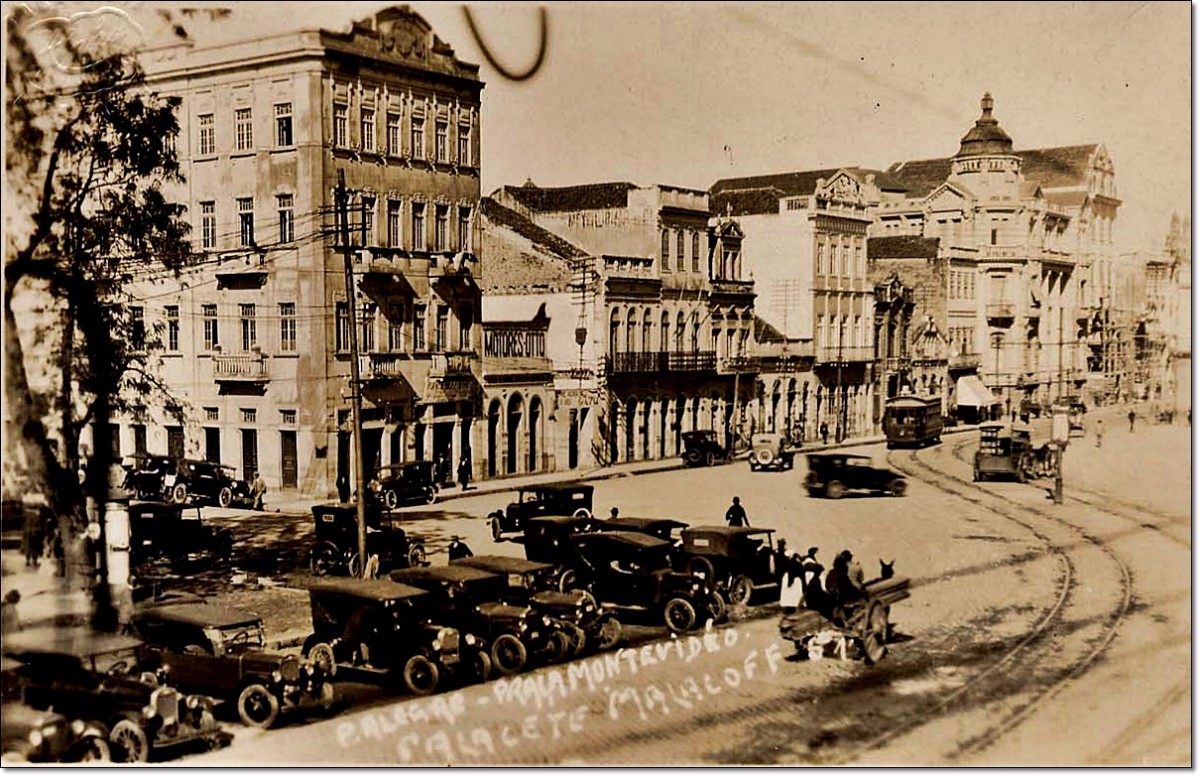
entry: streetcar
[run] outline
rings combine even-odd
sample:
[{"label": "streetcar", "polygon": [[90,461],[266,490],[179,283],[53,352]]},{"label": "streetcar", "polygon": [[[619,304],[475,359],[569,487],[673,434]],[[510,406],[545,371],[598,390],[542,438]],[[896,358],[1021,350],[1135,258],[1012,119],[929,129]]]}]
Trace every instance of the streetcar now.
[{"label": "streetcar", "polygon": [[888,400],[885,405],[883,426],[888,448],[904,445],[921,446],[940,443],[943,425],[941,401],[939,397],[920,397],[912,395],[902,395]]}]

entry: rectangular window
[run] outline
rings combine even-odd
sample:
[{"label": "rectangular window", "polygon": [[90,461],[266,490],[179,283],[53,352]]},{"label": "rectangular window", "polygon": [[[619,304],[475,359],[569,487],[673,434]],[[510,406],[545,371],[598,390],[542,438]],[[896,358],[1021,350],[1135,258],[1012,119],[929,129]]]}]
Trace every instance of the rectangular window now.
[{"label": "rectangular window", "polygon": [[284,409],[280,411],[280,421],[282,425],[295,425],[297,417],[297,412],[293,409]]},{"label": "rectangular window", "polygon": [[414,305],[413,339],[413,348],[415,352],[422,352],[426,350],[426,309],[425,305]]},{"label": "rectangular window", "polygon": [[422,203],[413,203],[412,208],[412,249],[415,251],[426,251],[425,216],[425,205]]},{"label": "rectangular window", "polygon": [[215,212],[215,202],[200,202],[201,216],[201,244],[203,249],[212,249],[216,247],[217,241],[217,228]]},{"label": "rectangular window", "polygon": [[202,314],[204,325],[204,350],[209,351],[213,350],[220,346],[218,324],[217,304],[204,304],[202,307]]},{"label": "rectangular window", "polygon": [[399,156],[401,152],[400,143],[400,115],[393,113],[388,113],[386,117],[386,151],[388,155],[395,156]]},{"label": "rectangular window", "polygon": [[695,231],[692,238],[692,272],[700,272],[701,256],[701,248],[700,233]]},{"label": "rectangular window", "polygon": [[470,304],[461,306],[459,314],[460,328],[459,351],[469,351],[472,349],[471,340],[471,332],[473,324],[473,308]]},{"label": "rectangular window", "polygon": [[388,346],[390,351],[404,351],[403,332],[403,308],[399,305],[390,305],[388,313]]},{"label": "rectangular window", "polygon": [[471,142],[470,129],[469,125],[459,125],[458,140],[458,164],[462,166],[469,166],[472,164],[470,150]]},{"label": "rectangular window", "polygon": [[373,307],[368,307],[363,310],[360,338],[360,351],[364,353],[375,352],[375,323],[376,315]]},{"label": "rectangular window", "polygon": [[442,252],[448,250],[448,219],[449,211],[447,206],[440,205],[435,208],[435,251]]},{"label": "rectangular window", "polygon": [[670,232],[664,229],[661,234],[661,248],[660,255],[662,268],[665,272],[670,270]]},{"label": "rectangular window", "polygon": [[685,271],[684,246],[684,234],[682,230],[676,231],[676,266],[678,271]]},{"label": "rectangular window", "polygon": [[207,156],[215,153],[215,126],[213,114],[203,114],[198,117],[199,133],[199,146],[198,153],[202,156]]},{"label": "rectangular window", "polygon": [[425,158],[424,118],[414,116],[412,120],[411,133],[411,153],[414,158],[421,159]]},{"label": "rectangular window", "polygon": [[130,342],[133,349],[139,351],[144,349],[146,344],[145,339],[146,334],[144,316],[144,308],[139,306],[130,308],[131,318],[131,335]]},{"label": "rectangular window", "polygon": [[179,350],[179,337],[180,331],[179,306],[165,306],[165,313],[167,324],[167,350],[174,352]]},{"label": "rectangular window", "polygon": [[252,112],[251,108],[240,108],[235,110],[236,150],[240,151],[249,150],[253,148]]},{"label": "rectangular window", "polygon": [[252,408],[241,408],[242,423],[252,424],[256,423],[256,409]]},{"label": "rectangular window", "polygon": [[348,147],[348,106],[344,104],[334,104],[333,129],[333,143],[336,148],[344,148]]},{"label": "rectangular window", "polygon": [[435,125],[435,139],[436,161],[440,163],[444,163],[448,162],[448,125],[444,122],[438,121]]},{"label": "rectangular window", "polygon": [[361,124],[362,146],[363,151],[373,153],[375,152],[377,147],[376,138],[375,111],[371,109],[362,108],[361,113]]},{"label": "rectangular window", "polygon": [[817,275],[826,275],[825,258],[825,245],[823,242],[819,242],[817,246]]},{"label": "rectangular window", "polygon": [[280,352],[296,352],[296,307],[295,303],[279,303],[280,327]]},{"label": "rectangular window", "polygon": [[219,421],[220,415],[218,407],[205,407],[204,409],[206,421],[213,422]]},{"label": "rectangular window", "polygon": [[287,147],[293,145],[293,130],[292,107],[291,103],[283,103],[274,105],[275,115],[276,137],[276,147]]},{"label": "rectangular window", "polygon": [[337,302],[335,309],[336,322],[335,339],[335,349],[340,352],[349,350],[350,326],[347,302]]},{"label": "rectangular window", "polygon": [[387,221],[386,225],[387,235],[387,246],[395,248],[400,247],[401,243],[401,202],[394,200],[387,201]]},{"label": "rectangular window", "polygon": [[361,243],[363,247],[375,244],[374,235],[374,217],[376,201],[374,197],[362,196],[360,200],[361,226]]},{"label": "rectangular window", "polygon": [[237,205],[239,217],[240,243],[242,246],[251,247],[254,245],[254,211],[253,198],[237,198]]},{"label": "rectangular window", "polygon": [[466,207],[460,207],[458,214],[458,248],[460,251],[469,252],[471,248],[470,231],[471,209]]},{"label": "rectangular window", "polygon": [[279,218],[279,239],[280,243],[289,243],[293,242],[295,238],[294,229],[294,196],[290,194],[277,195],[277,202]]},{"label": "rectangular window", "polygon": [[254,349],[257,345],[256,318],[256,308],[255,304],[239,304],[239,314],[241,326],[242,344],[242,351],[248,351]]},{"label": "rectangular window", "polygon": [[438,305],[436,313],[436,320],[434,352],[442,352],[446,349],[447,341],[448,313],[448,308],[442,305]]}]

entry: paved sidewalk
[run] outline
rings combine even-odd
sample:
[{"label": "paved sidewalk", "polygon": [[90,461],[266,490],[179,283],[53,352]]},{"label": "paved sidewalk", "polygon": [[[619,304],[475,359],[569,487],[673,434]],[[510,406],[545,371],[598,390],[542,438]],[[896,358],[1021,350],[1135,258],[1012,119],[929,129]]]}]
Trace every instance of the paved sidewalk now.
[{"label": "paved sidewalk", "polygon": [[81,589],[69,589],[66,580],[53,575],[53,563],[44,563],[37,569],[25,567],[23,555],[19,552],[7,551],[0,552],[0,588],[5,596],[15,589],[20,595],[20,601],[16,604],[17,616],[21,629],[50,625],[64,627],[88,624],[91,616],[91,598],[88,592]]}]

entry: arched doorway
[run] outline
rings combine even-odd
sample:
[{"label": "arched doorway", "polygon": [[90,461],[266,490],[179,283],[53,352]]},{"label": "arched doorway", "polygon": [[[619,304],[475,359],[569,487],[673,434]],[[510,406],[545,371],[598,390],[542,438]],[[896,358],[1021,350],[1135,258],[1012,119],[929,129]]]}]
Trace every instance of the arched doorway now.
[{"label": "arched doorway", "polygon": [[506,471],[509,475],[518,472],[521,421],[524,410],[524,399],[518,392],[509,399],[507,413],[507,430]]},{"label": "arched doorway", "polygon": [[641,456],[643,460],[648,460],[651,456],[650,444],[651,440],[650,432],[652,412],[652,402],[649,400],[645,400],[642,405],[640,422],[641,442]]},{"label": "arched doorway", "polygon": [[487,420],[487,472],[489,477],[495,477],[498,472],[497,458],[499,453],[498,444],[498,438],[501,409],[501,403],[499,399],[494,399],[489,406]]},{"label": "arched doorway", "polygon": [[627,400],[625,407],[625,448],[623,452],[623,461],[634,461],[635,437],[637,426],[638,403],[636,399],[631,398]]},{"label": "arched doorway", "polygon": [[535,396],[530,399],[529,410],[528,433],[528,471],[538,471],[542,469],[540,460],[541,450],[540,440],[542,433],[542,403],[540,397]]},{"label": "arched doorway", "polygon": [[658,458],[662,459],[666,458],[668,425],[668,420],[670,413],[670,402],[666,399],[662,399],[660,403]]}]

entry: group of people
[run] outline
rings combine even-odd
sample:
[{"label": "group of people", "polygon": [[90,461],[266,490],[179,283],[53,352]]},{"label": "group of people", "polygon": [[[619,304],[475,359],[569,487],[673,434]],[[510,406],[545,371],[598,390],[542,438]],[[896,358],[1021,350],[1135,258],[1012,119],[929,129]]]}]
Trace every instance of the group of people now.
[{"label": "group of people", "polygon": [[[780,605],[786,613],[799,608],[807,608],[818,612],[841,628],[853,614],[856,604],[867,599],[865,574],[850,550],[844,549],[835,556],[828,573],[817,558],[818,548],[810,547],[805,555],[786,552],[784,539],[779,544],[784,558],[777,563],[781,588]],[[891,570],[891,564],[883,564],[884,576]]]},{"label": "group of people", "polygon": [[56,574],[61,577],[66,576],[65,555],[62,533],[57,518],[48,508],[26,507],[22,535],[22,548],[25,558],[25,567],[39,569],[43,558],[56,563]]}]

